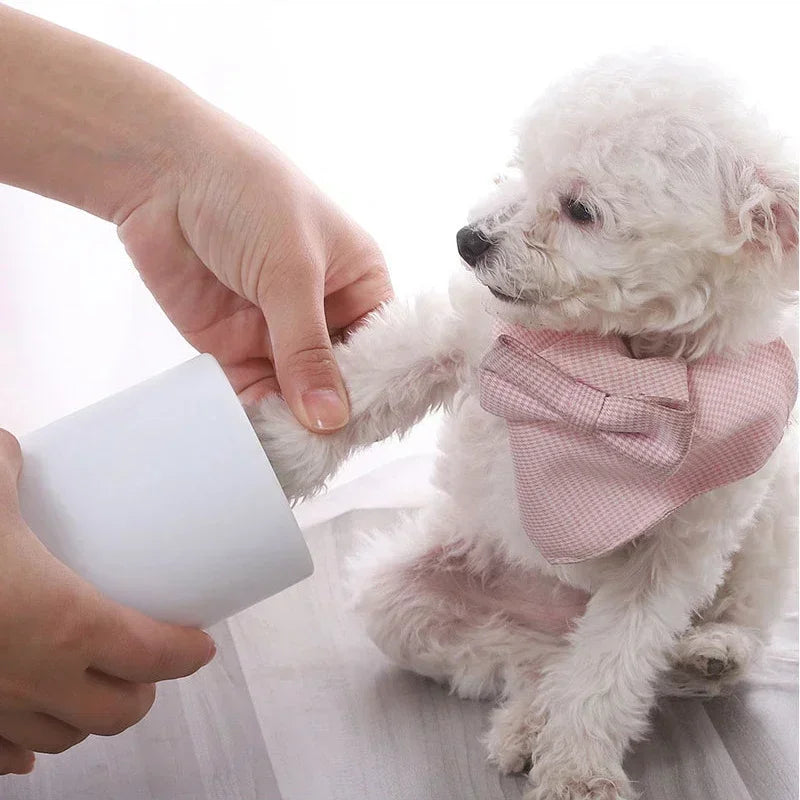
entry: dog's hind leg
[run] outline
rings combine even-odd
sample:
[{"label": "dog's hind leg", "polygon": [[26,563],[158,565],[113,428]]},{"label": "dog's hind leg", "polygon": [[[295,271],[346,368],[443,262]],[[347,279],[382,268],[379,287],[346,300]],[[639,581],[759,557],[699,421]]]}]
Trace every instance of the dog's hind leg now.
[{"label": "dog's hind leg", "polygon": [[365,621],[368,634],[385,653],[402,666],[450,686],[460,696],[470,698],[495,697],[502,694],[512,675],[520,668],[530,671],[540,661],[554,654],[571,618],[583,612],[584,594],[555,585],[538,575],[516,569],[469,545],[465,537],[459,537],[459,520],[445,498],[414,516],[408,516],[396,529],[371,535],[350,562],[350,580],[355,606]]}]

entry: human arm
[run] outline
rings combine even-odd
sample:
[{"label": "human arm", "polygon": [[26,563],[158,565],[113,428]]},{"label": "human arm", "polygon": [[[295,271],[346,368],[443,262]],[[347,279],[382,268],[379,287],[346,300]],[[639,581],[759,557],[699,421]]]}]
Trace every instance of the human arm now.
[{"label": "human arm", "polygon": [[88,38],[0,5],[0,82],[5,112],[0,117],[0,180],[76,206],[116,224],[122,240],[142,278],[172,321],[194,347],[216,355],[243,401],[249,403],[279,388],[301,423],[321,431],[339,428],[347,419],[347,400],[332,353],[330,335],[345,329],[391,296],[391,287],[382,257],[374,242],[265,139],[202,100],[180,82],[152,66]]}]

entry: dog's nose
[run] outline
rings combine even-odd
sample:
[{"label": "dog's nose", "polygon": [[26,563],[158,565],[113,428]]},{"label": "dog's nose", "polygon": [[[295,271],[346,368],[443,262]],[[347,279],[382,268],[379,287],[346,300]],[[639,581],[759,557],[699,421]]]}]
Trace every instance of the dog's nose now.
[{"label": "dog's nose", "polygon": [[465,226],[458,231],[456,239],[457,247],[460,256],[466,263],[473,267],[475,266],[480,256],[484,254],[492,245],[492,242],[487,239],[477,230],[469,226]]}]

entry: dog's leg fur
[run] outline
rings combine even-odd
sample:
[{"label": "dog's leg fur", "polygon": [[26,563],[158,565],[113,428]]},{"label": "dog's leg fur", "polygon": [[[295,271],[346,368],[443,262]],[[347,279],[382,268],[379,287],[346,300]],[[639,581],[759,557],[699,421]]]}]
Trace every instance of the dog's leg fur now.
[{"label": "dog's leg fur", "polygon": [[269,396],[247,412],[287,497],[294,499],[314,494],[353,451],[395,434],[407,431],[433,409],[449,402],[463,379],[464,359],[462,321],[446,297],[427,295],[408,303],[394,301],[372,314],[347,342],[335,349],[336,358],[347,385],[352,418],[344,429],[328,435],[312,433],[299,426],[280,396]]},{"label": "dog's leg fur", "polygon": [[[715,527],[682,529],[679,519],[672,519],[662,531],[608,558],[606,565],[596,564],[597,587],[564,652],[544,667],[541,679],[521,696],[512,697],[496,717],[490,741],[531,747],[532,768],[530,776],[533,787],[526,800],[550,800],[554,798],[614,800],[633,797],[621,766],[626,747],[645,733],[660,674],[666,670],[675,638],[689,627],[693,613],[709,604],[729,565],[731,555],[744,535],[740,521],[753,517],[752,496],[739,504],[734,489],[716,500],[718,504],[730,503],[730,513],[719,517]],[[525,753],[494,752],[497,763],[518,763]]]},{"label": "dog's leg fur", "polygon": [[561,587],[554,589],[556,582],[519,567],[512,566],[484,548],[479,550],[469,544],[468,521],[460,516],[451,499],[441,494],[433,505],[406,519],[393,530],[372,533],[349,562],[350,582],[354,605],[363,618],[369,635],[384,652],[401,666],[437,680],[465,698],[495,698],[526,681],[556,652],[572,619],[583,611],[586,598],[583,593]]},{"label": "dog's leg fur", "polygon": [[[770,494],[733,559],[730,569],[710,606],[698,614],[694,624],[677,642],[671,658],[673,669],[666,678],[664,693],[685,696],[714,696],[723,693],[744,677],[767,643],[771,626],[782,612],[791,588],[796,582],[797,546],[797,499],[796,464],[788,463],[777,474]],[[796,432],[792,431],[782,449],[792,461],[796,461]]]},{"label": "dog's leg fur", "polygon": [[[456,520],[449,514],[438,514],[427,508],[422,513],[404,519],[400,525],[388,531],[373,532],[349,563],[349,582],[354,606],[364,622],[367,632],[379,648],[399,665],[449,686],[462,697],[474,699],[496,698],[502,689],[506,664],[500,653],[505,651],[509,636],[490,614],[482,613],[463,590],[470,568],[470,555],[457,541]],[[482,626],[490,632],[484,643],[472,645],[474,634]]]}]

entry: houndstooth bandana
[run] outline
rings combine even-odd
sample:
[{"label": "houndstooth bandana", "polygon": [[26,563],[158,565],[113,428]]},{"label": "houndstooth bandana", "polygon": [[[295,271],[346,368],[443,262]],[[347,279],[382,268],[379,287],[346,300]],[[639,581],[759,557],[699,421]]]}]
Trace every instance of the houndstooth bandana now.
[{"label": "houndstooth bandana", "polygon": [[797,373],[793,357],[783,340],[752,346],[744,357],[713,355],[692,362],[664,357],[633,358],[621,337],[565,333],[505,325],[480,367],[480,402],[485,411],[506,419],[523,528],[549,563],[571,563],[597,557],[633,540],[695,496],[744,478],[763,466],[782,438],[797,392]]}]

